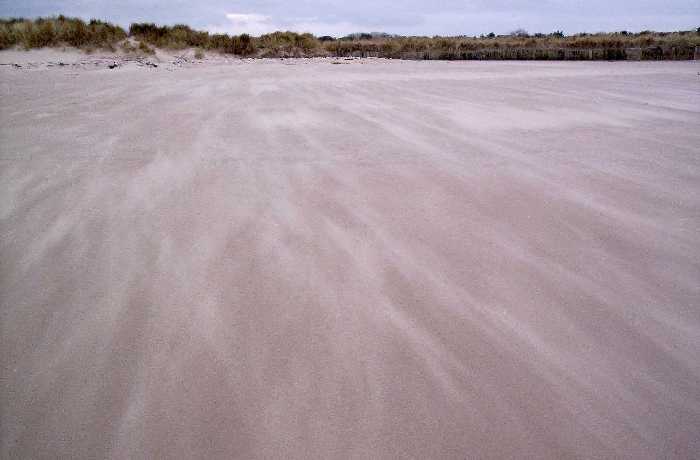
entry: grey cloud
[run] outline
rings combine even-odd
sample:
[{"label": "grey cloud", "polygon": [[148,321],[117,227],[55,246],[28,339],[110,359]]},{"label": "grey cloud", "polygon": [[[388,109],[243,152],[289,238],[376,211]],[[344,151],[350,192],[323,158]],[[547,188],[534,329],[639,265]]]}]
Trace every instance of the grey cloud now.
[{"label": "grey cloud", "polygon": [[29,17],[62,13],[86,18],[95,17],[109,20],[125,25],[133,21],[151,21],[165,24],[186,23],[194,27],[235,31],[234,25],[225,17],[228,13],[265,15],[269,17],[269,23],[282,28],[307,27],[317,33],[339,34],[353,27],[363,30],[422,35],[445,34],[477,34],[492,31],[499,33],[507,32],[517,27],[546,32],[558,29],[570,32],[629,29],[634,30],[648,29],[665,30],[689,29],[700,26],[700,4],[694,0],[669,0],[662,2],[650,0],[540,0],[406,0],[400,3],[392,0],[358,0],[351,2],[344,0],[298,0],[294,2],[275,0],[204,0],[197,2],[178,0],[52,0],[0,0],[0,15]]}]

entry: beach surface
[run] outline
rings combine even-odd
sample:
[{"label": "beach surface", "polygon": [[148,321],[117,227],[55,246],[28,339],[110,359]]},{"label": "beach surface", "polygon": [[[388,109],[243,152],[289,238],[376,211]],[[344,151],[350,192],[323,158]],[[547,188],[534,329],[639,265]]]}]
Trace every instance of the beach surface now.
[{"label": "beach surface", "polygon": [[107,60],[67,54],[0,52],[0,80],[0,458],[419,458],[693,458],[700,448],[700,62],[414,62],[371,59],[225,60],[166,62],[154,67],[128,61],[110,70]]}]

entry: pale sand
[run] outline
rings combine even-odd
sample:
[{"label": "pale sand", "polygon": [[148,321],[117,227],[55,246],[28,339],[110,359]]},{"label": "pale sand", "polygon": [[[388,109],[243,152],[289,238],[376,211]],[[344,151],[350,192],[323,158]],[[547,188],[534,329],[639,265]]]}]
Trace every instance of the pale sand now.
[{"label": "pale sand", "polygon": [[691,458],[700,452],[700,71],[699,63],[476,63],[361,61],[301,60],[297,61],[239,61],[173,70],[166,68],[0,70],[1,375],[0,432],[1,458],[642,458]]}]

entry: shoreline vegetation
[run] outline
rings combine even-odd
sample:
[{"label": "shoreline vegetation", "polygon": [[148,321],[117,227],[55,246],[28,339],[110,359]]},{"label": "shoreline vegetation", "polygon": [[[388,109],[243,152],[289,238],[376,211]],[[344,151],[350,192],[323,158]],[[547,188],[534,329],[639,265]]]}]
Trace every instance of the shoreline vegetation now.
[{"label": "shoreline vegetation", "polygon": [[440,37],[413,37],[376,33],[358,33],[339,38],[286,31],[279,31],[255,37],[245,34],[238,35],[218,34],[195,30],[186,25],[160,26],[150,23],[133,23],[128,31],[117,25],[95,19],[88,21],[60,16],[46,18],[28,19],[18,18],[0,19],[0,49],[19,47],[25,49],[70,46],[89,52],[100,49],[130,53],[153,54],[155,48],[175,50],[193,48],[201,55],[207,51],[244,57],[276,58],[331,57],[375,57],[418,60],[677,60],[700,59],[700,28],[690,31],[664,32],[644,31],[636,33],[624,31],[608,33],[583,33],[567,36],[561,31],[531,34],[523,30],[517,30],[507,35],[495,35]]}]

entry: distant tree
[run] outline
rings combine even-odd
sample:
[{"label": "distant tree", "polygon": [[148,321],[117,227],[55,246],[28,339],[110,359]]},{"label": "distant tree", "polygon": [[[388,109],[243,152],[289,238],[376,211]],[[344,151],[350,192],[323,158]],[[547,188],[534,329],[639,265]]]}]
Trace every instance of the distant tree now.
[{"label": "distant tree", "polygon": [[329,42],[337,40],[334,37],[330,36],[322,36],[318,38],[319,41],[324,42]]},{"label": "distant tree", "polygon": [[553,37],[564,38],[564,32],[560,30],[557,30],[551,34]]},{"label": "distant tree", "polygon": [[496,37],[495,33],[491,32],[486,36],[489,38],[494,38]]},{"label": "distant tree", "polygon": [[510,35],[516,37],[529,37],[529,35],[527,31],[521,28],[520,28],[511,32]]}]

